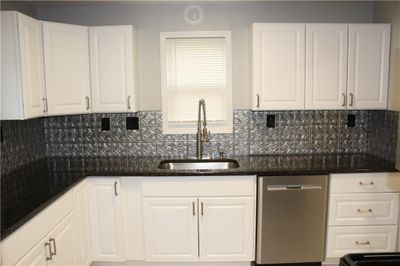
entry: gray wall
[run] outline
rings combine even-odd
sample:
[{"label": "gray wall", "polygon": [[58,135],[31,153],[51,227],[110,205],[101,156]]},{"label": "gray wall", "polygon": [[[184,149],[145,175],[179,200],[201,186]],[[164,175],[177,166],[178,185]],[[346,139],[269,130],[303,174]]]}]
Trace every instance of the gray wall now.
[{"label": "gray wall", "polygon": [[204,20],[201,25],[193,26],[186,24],[183,18],[183,12],[188,3],[176,3],[172,4],[162,3],[153,4],[135,3],[81,3],[41,4],[36,4],[37,17],[43,20],[90,25],[105,25],[132,24],[138,30],[139,38],[139,81],[141,110],[161,110],[161,104],[159,44],[159,33],[163,31],[204,30],[232,30],[233,66],[233,109],[249,108],[249,29],[252,22],[373,22],[373,4],[369,2],[252,2],[242,3],[238,2],[220,3],[201,3],[205,14]]},{"label": "gray wall", "polygon": [[19,11],[19,12],[23,13],[32,17],[36,17],[36,11],[34,7],[30,3],[19,1],[1,1],[0,4],[0,9],[4,11],[11,10]]}]

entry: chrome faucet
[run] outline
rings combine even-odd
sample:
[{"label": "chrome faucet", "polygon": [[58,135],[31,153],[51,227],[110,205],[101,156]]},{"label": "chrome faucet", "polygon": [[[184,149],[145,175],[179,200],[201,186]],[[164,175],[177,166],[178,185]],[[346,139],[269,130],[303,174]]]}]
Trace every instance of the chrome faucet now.
[{"label": "chrome faucet", "polygon": [[[209,140],[210,133],[211,132],[207,131],[206,110],[205,100],[204,99],[200,99],[199,101],[198,118],[197,140],[197,153],[196,158],[199,159],[203,159],[203,142],[208,142]],[[203,130],[201,127],[201,107],[203,110]]]}]

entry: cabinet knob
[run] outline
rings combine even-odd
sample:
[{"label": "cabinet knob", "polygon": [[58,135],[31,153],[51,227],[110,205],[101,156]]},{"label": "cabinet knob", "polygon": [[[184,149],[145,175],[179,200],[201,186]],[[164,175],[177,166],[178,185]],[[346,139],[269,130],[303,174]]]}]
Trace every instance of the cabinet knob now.
[{"label": "cabinet knob", "polygon": [[352,93],[348,94],[350,95],[350,101],[349,106],[351,106],[352,107],[354,103],[354,94]]},{"label": "cabinet knob", "polygon": [[115,181],[114,184],[114,190],[115,196],[118,196],[119,195],[117,189],[117,183],[119,182]]},{"label": "cabinet knob", "polygon": [[357,209],[357,212],[360,213],[372,213],[373,212],[371,208],[367,209],[363,209],[365,210],[361,209]]},{"label": "cabinet knob", "polygon": [[356,241],[355,244],[358,245],[370,245],[370,241],[366,241],[362,242]]},{"label": "cabinet knob", "polygon": [[343,100],[342,105],[342,107],[345,107],[346,105],[346,95],[344,92],[342,95]]},{"label": "cabinet knob", "polygon": [[361,181],[360,180],[359,185],[364,186],[369,185],[373,186],[371,185],[375,185],[376,184],[372,181],[367,183],[365,183]]},{"label": "cabinet knob", "polygon": [[256,94],[257,102],[256,100],[257,104],[256,102],[256,107],[259,108],[260,106],[260,98],[259,94]]},{"label": "cabinet knob", "polygon": [[[48,261],[52,260],[52,253],[50,245],[51,244],[47,242],[44,244],[46,255],[46,261]],[[47,254],[48,251],[49,257]]]},{"label": "cabinet knob", "polygon": [[54,238],[49,238],[49,243],[51,244],[52,242],[54,250],[53,252],[50,245],[50,252],[51,256],[56,255],[57,255],[56,242]]}]

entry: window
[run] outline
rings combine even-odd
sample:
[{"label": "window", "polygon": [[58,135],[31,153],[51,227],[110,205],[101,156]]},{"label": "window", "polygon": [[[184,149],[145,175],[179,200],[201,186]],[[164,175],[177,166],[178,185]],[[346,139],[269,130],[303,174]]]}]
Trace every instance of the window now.
[{"label": "window", "polygon": [[195,133],[197,129],[198,101],[203,98],[206,103],[208,129],[213,133],[232,133],[232,96],[231,73],[231,43],[230,32],[179,32],[175,33],[161,33],[161,67],[162,91],[163,134],[176,134]]}]

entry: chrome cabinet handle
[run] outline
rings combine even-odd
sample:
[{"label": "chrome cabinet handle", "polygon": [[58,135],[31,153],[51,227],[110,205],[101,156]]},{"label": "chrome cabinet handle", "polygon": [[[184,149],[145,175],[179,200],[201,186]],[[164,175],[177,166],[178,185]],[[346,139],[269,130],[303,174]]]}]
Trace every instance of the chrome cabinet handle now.
[{"label": "chrome cabinet handle", "polygon": [[342,94],[343,100],[342,107],[345,107],[346,105],[346,94],[344,93]]},{"label": "chrome cabinet handle", "polygon": [[256,107],[259,108],[260,106],[260,97],[258,93],[257,95],[256,93],[257,101]]},{"label": "chrome cabinet handle", "polygon": [[197,215],[196,214],[196,210],[194,209],[196,209],[195,204],[195,202],[192,202],[193,216]]},{"label": "chrome cabinet handle", "polygon": [[370,241],[361,242],[357,241],[354,243],[357,245],[370,245]]},{"label": "chrome cabinet handle", "polygon": [[86,110],[89,110],[90,108],[90,99],[87,95],[86,97]]},{"label": "chrome cabinet handle", "polygon": [[303,190],[321,190],[323,186],[319,185],[270,185],[266,187],[267,192],[268,191],[286,191]]},{"label": "chrome cabinet handle", "polygon": [[44,108],[43,112],[46,114],[48,111],[48,105],[47,98],[42,98],[43,104],[43,108]]},{"label": "chrome cabinet handle", "polygon": [[127,100],[128,110],[131,110],[131,97],[129,94]]},{"label": "chrome cabinet handle", "polygon": [[350,93],[350,104],[348,105],[353,106],[354,101],[354,97],[353,93]]},{"label": "chrome cabinet handle", "polygon": [[52,250],[50,245],[50,252],[51,256],[56,255],[57,255],[56,242],[54,238],[49,238],[49,243],[53,243],[54,253]]},{"label": "chrome cabinet handle", "polygon": [[[44,245],[45,249],[46,257],[46,261],[48,261],[52,260],[52,254],[50,245],[47,241]],[[50,255],[51,256],[47,256],[47,249],[48,251]],[[46,248],[47,246],[48,248],[48,249]]]},{"label": "chrome cabinet handle", "polygon": [[373,212],[371,208],[365,210],[359,209],[357,209],[357,212],[360,213],[372,213]]},{"label": "chrome cabinet handle", "polygon": [[114,190],[115,196],[118,196],[119,195],[117,189],[117,181],[115,181],[114,184]]},{"label": "chrome cabinet handle", "polygon": [[202,201],[201,206],[201,215],[204,216],[204,204]]},{"label": "chrome cabinet handle", "polygon": [[367,183],[365,183],[361,181],[360,180],[359,185],[363,186],[367,185],[371,185],[371,186],[376,184],[372,181]]}]

